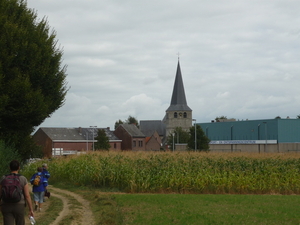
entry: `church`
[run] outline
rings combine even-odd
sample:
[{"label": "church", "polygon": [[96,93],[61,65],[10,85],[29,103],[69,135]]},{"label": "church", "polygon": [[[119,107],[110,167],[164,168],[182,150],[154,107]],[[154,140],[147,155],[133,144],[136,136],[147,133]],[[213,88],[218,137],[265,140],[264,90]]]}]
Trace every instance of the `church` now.
[{"label": "church", "polygon": [[165,116],[162,121],[158,120],[140,120],[140,131],[146,135],[149,135],[157,131],[162,140],[162,145],[164,145],[168,136],[173,133],[176,127],[181,127],[183,130],[188,131],[192,125],[192,110],[187,104],[183,81],[181,71],[179,59],[178,58],[178,62],[173,89],[170,106],[166,110]]}]

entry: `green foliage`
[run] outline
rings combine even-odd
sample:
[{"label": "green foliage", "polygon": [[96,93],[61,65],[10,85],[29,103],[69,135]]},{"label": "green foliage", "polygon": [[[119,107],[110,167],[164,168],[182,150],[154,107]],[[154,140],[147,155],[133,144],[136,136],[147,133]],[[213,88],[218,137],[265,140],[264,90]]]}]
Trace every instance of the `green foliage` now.
[{"label": "green foliage", "polygon": [[138,121],[134,116],[133,118],[130,114],[129,116],[125,122],[125,123],[130,124],[135,124],[138,128]]},{"label": "green foliage", "polygon": [[21,158],[20,156],[14,147],[6,145],[4,142],[5,141],[0,140],[0,176],[5,175],[3,174],[8,174],[10,171],[9,167],[9,163],[13,160],[17,160],[20,162],[21,162]]},{"label": "green foliage", "polygon": [[139,127],[138,122],[138,120],[136,118],[129,115],[127,119],[124,121],[123,121],[119,119],[119,120],[115,122],[115,129],[121,124],[134,124],[138,127]]},{"label": "green foliage", "polygon": [[114,130],[115,129],[121,124],[125,124],[124,123],[123,121],[119,119],[119,120],[115,122]]},{"label": "green foliage", "polygon": [[225,119],[226,121],[227,117],[228,116],[222,116],[224,115],[217,117],[215,119],[218,123],[219,121],[220,120],[224,120]]},{"label": "green foliage", "polygon": [[109,138],[108,138],[104,129],[98,129],[97,137],[94,139],[98,141],[96,142],[95,143],[95,150],[108,150],[110,149]]},{"label": "green foliage", "polygon": [[[181,128],[183,127],[176,127],[172,133],[171,132],[167,138],[167,143],[170,147],[170,149],[173,149],[173,137],[174,139],[174,144],[175,146],[178,142],[180,144],[184,143],[188,143],[190,138],[190,134],[186,131]],[[176,150],[176,148],[174,145],[174,149]],[[173,136],[174,133],[174,138]]]},{"label": "green foliage", "polygon": [[56,110],[63,105],[66,93],[66,80],[65,67],[61,65],[63,52],[57,46],[56,35],[54,31],[51,31],[45,19],[38,21],[36,13],[32,10],[27,8],[26,1],[20,0],[8,0],[4,1],[0,1],[0,50],[0,138],[6,142],[13,143],[24,159],[29,157],[30,150],[24,143],[36,126],[40,124]]},{"label": "green foliage", "polygon": [[[205,134],[201,127],[198,125],[196,125],[196,140],[197,144],[196,149],[197,151],[208,151],[209,149],[209,144],[210,140]],[[194,150],[195,148],[195,126],[194,126],[190,128],[190,138],[188,143],[188,147],[192,150]]]},{"label": "green foliage", "polygon": [[[170,193],[235,194],[265,194],[269,193],[290,194],[300,194],[300,159],[295,157],[287,158],[280,155],[260,157],[249,157],[234,155],[218,155],[207,153],[196,153],[192,152],[186,153],[129,153],[95,152],[96,153],[64,158],[54,159],[48,163],[51,174],[56,174],[51,178],[51,182],[57,182],[64,181],[74,185],[91,185],[97,187],[102,187],[121,190],[132,193],[142,193],[147,192],[152,193],[159,192]],[[26,168],[22,173],[32,175],[32,168]],[[39,162],[33,168],[35,168],[42,163]]]}]

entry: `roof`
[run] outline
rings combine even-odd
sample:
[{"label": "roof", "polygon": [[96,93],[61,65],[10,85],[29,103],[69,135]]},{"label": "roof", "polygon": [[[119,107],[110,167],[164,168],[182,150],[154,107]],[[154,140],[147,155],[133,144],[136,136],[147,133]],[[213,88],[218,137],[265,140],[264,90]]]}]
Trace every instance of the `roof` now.
[{"label": "roof", "polygon": [[184,88],[181,72],[179,61],[178,62],[176,74],[173,90],[171,101],[171,104],[167,110],[168,111],[179,111],[177,110],[184,111],[192,111],[187,104]]},{"label": "roof", "polygon": [[280,143],[296,143],[300,142],[300,119],[262,119],[258,120],[251,120],[235,121],[221,122],[201,123],[197,123],[208,137],[211,141],[224,140],[276,140]]},{"label": "roof", "polygon": [[144,121],[140,121],[140,128],[141,132],[147,136],[148,137],[154,134],[155,131],[157,131],[157,132],[160,136],[164,136],[165,135],[166,125],[160,120],[142,120]]},{"label": "roof", "polygon": [[119,126],[123,127],[127,132],[129,134],[133,137],[145,137],[145,135],[138,129],[136,125],[132,124],[120,124]]},{"label": "roof", "polygon": [[76,128],[60,128],[40,127],[42,128],[38,128],[43,131],[48,137],[54,141],[59,141],[57,140],[64,141],[80,141],[93,140],[93,138],[97,137],[97,133],[99,129],[103,129],[105,132],[110,141],[119,140],[113,133],[110,129],[106,128],[80,128],[82,127]]}]

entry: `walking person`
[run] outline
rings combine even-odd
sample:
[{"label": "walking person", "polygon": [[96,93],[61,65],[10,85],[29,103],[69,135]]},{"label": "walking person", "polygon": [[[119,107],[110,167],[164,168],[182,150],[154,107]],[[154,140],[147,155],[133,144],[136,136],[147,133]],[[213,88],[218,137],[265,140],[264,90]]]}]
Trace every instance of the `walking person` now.
[{"label": "walking person", "polygon": [[33,174],[30,180],[30,182],[33,186],[33,189],[32,189],[35,205],[35,211],[41,211],[42,209],[42,204],[44,201],[44,195],[46,188],[48,184],[47,180],[43,175],[42,171],[43,171],[42,167],[38,167],[37,169],[37,173]]},{"label": "walking person", "polygon": [[[50,178],[50,174],[48,170],[48,165],[45,163],[42,165],[43,170],[42,172],[45,179],[46,177],[47,183],[49,178]],[[50,191],[49,193],[46,187],[45,190],[44,202],[46,201],[45,196],[49,198],[50,196]]]},{"label": "walking person", "polygon": [[45,162],[42,166],[43,169],[42,172],[44,176],[47,180],[47,182],[50,177],[50,174],[48,170],[48,167],[46,163]]},{"label": "walking person", "polygon": [[16,160],[12,160],[9,165],[11,173],[7,175],[2,176],[0,180],[0,200],[1,198],[0,206],[3,217],[3,225],[14,225],[12,224],[20,225],[25,225],[25,220],[24,216],[26,203],[29,209],[29,218],[30,216],[34,217],[31,198],[29,192],[29,188],[27,179],[23,176],[18,173],[20,169],[20,163]]}]

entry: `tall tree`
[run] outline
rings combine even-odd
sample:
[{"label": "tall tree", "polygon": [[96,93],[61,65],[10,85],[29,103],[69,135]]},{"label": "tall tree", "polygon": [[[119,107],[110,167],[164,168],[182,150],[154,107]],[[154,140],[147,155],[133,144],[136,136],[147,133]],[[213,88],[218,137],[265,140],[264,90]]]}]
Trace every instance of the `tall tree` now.
[{"label": "tall tree", "polygon": [[124,121],[123,122],[120,118],[119,120],[115,122],[115,129],[121,124],[134,124],[138,127],[139,127],[138,122],[138,120],[134,117],[130,115],[129,115],[127,119]]},{"label": "tall tree", "polygon": [[[205,151],[209,150],[209,144],[210,140],[209,139],[205,134],[201,127],[198,125],[196,125],[196,144],[197,142],[196,149],[198,151]],[[191,150],[195,149],[195,126],[194,126],[190,128],[190,133],[189,131],[190,137],[190,138],[188,142],[188,146]]]},{"label": "tall tree", "polygon": [[98,129],[97,135],[98,136],[94,139],[98,141],[96,142],[95,143],[95,149],[98,150],[109,150],[110,146],[109,141],[109,139],[106,134],[104,129]]},{"label": "tall tree", "polygon": [[130,115],[129,116],[125,122],[125,123],[130,124],[135,124],[138,128],[139,124],[138,126],[138,120],[134,117]]},{"label": "tall tree", "polygon": [[64,104],[65,96],[67,92],[66,81],[66,67],[62,65],[62,59],[63,51],[57,47],[56,35],[54,31],[51,31],[46,19],[38,20],[37,15],[32,9],[27,8],[26,0],[6,0],[0,2],[0,62],[0,139],[2,139],[7,143],[13,144],[24,159],[33,153],[30,145],[25,145],[24,142],[29,142],[33,143],[30,136],[36,126],[40,125],[43,121]]},{"label": "tall tree", "polygon": [[119,120],[115,122],[114,130],[115,129],[121,124],[125,124],[124,123],[123,121],[119,119]]},{"label": "tall tree", "polygon": [[[181,144],[186,143],[188,143],[190,136],[189,132],[186,131],[181,128],[183,127],[176,127],[172,133],[170,133],[167,139],[167,143],[170,147],[171,151],[173,148],[173,143],[174,141],[174,145],[178,144],[177,143]],[[175,146],[174,146],[174,147],[175,150]]]}]

